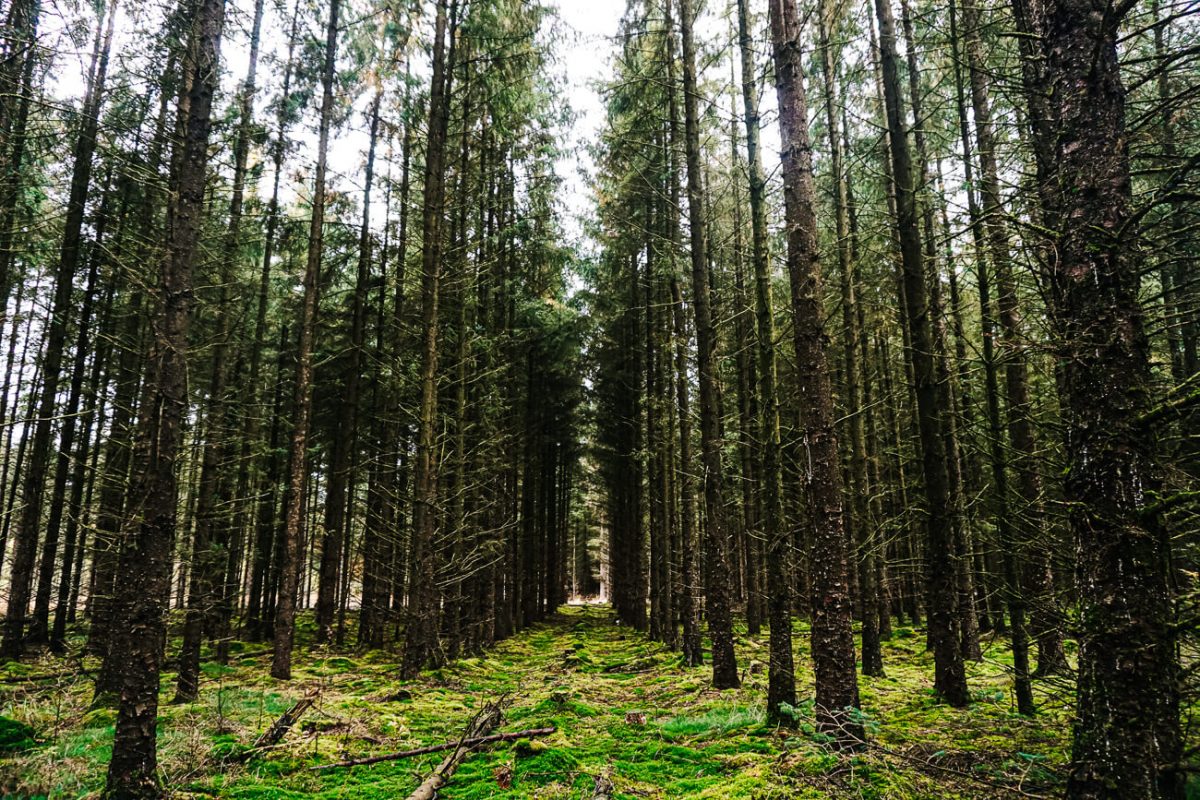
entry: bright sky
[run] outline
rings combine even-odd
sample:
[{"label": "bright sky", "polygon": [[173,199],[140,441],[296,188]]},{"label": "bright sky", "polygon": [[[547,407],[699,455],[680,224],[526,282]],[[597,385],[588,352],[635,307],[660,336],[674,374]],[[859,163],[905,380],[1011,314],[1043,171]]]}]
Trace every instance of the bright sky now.
[{"label": "bright sky", "polygon": [[[598,139],[605,122],[603,99],[592,83],[598,79],[605,79],[613,75],[613,59],[617,52],[616,36],[620,20],[627,6],[627,0],[549,0],[557,8],[564,23],[576,33],[577,41],[559,44],[557,68],[566,74],[569,86],[569,103],[578,116],[570,133],[570,141],[564,143],[567,154],[560,162],[557,172],[564,181],[561,202],[571,217],[563,221],[569,235],[577,239],[582,236],[576,219],[593,213],[594,201],[586,177],[593,165],[585,145]],[[775,115],[775,95],[771,84],[760,87],[760,109],[765,124],[762,130],[763,158],[768,175],[778,168],[779,139],[778,128],[773,124]],[[729,36],[732,22],[723,15],[708,13],[697,19],[697,38],[702,42]],[[706,75],[728,79],[728,63],[723,59],[710,68]],[[715,97],[716,102],[729,113],[726,97]]]},{"label": "bright sky", "polygon": [[[604,103],[594,83],[611,74],[616,34],[628,0],[545,0],[558,10],[561,36],[557,38],[552,69],[566,81],[566,100],[575,115],[556,170],[562,181],[559,202],[562,229],[571,244],[588,250],[582,222],[595,209],[590,177],[595,172],[588,145],[596,141],[604,122]],[[63,100],[76,100],[84,95],[94,21],[90,21],[84,39],[71,42],[67,35],[69,27],[64,7],[53,0],[45,8],[44,43],[61,55],[56,68],[48,75],[50,92]],[[344,191],[359,191],[368,143],[365,115],[370,99],[366,90],[352,100],[354,110],[335,132],[329,153],[330,185]],[[292,0],[268,0],[264,18],[256,116],[270,125],[268,103],[276,96],[283,75],[278,66],[284,55],[288,19],[282,19],[278,9],[292,7]],[[222,48],[223,94],[226,99],[233,97],[248,65],[248,39],[254,0],[229,0]],[[288,134],[299,146],[291,155],[280,198],[286,204],[310,192],[311,167],[316,155],[315,112],[311,106]],[[135,27],[155,24],[138,4],[120,3],[110,80],[121,73],[122,58],[140,55],[129,50]],[[385,216],[383,192],[374,193],[372,219],[378,227]],[[418,54],[412,68],[417,75],[424,73],[428,68]],[[269,191],[270,170],[264,170],[258,192]],[[319,35],[319,21],[308,21],[308,36]],[[428,14],[420,16],[418,24],[429,25]]]},{"label": "bright sky", "polygon": [[[592,196],[581,170],[591,171],[591,160],[586,150],[586,144],[596,139],[604,123],[604,110],[602,100],[592,82],[611,74],[611,61],[614,50],[613,43],[627,0],[553,0],[563,21],[574,33],[573,40],[560,46],[558,69],[562,70],[568,80],[570,105],[577,115],[569,141],[564,144],[565,156],[558,165],[559,176],[564,179],[562,205],[573,216],[587,214],[592,206]],[[580,229],[573,218],[563,221],[569,233],[577,235]]]},{"label": "bright sky", "polygon": [[[568,238],[584,246],[579,219],[593,212],[594,201],[588,176],[595,173],[587,145],[596,141],[604,124],[604,104],[594,82],[611,76],[618,27],[629,0],[545,0],[557,9],[565,35],[556,42],[555,62],[550,67],[567,80],[567,101],[576,116],[563,144],[564,155],[557,166],[561,182],[560,208],[564,210],[563,226]],[[337,131],[328,156],[332,185],[349,192],[359,188],[367,145],[365,112],[370,99],[366,91],[353,100],[355,110]],[[51,92],[64,99],[82,97],[90,47],[90,32],[83,46],[74,46],[65,38],[66,20],[58,3],[50,3],[43,35],[53,41],[46,42],[63,55],[50,79]],[[268,57],[282,58],[287,24],[276,9],[291,7],[291,0],[267,1],[256,113],[260,121],[268,114],[267,105],[279,89],[281,70]],[[248,56],[248,37],[253,0],[230,0],[222,49],[224,96],[231,97],[245,73]],[[290,158],[289,176],[296,177],[298,165],[309,166],[315,157],[315,115],[312,107],[289,133],[301,145]],[[131,29],[145,22],[142,7],[125,2],[120,9],[111,75],[120,71],[120,61],[131,42]],[[700,41],[728,34],[729,21],[718,15],[706,14],[697,22]],[[764,130],[764,152],[770,172],[776,163],[777,134],[770,124]],[[283,202],[307,190],[307,182],[289,184],[285,179]],[[763,112],[768,121],[773,116],[773,91],[763,91]],[[309,36],[318,35],[318,22],[309,22]],[[427,67],[417,59],[413,70],[420,75]],[[376,221],[383,220],[382,206],[371,213]],[[720,62],[710,69],[727,72],[728,66]]]}]

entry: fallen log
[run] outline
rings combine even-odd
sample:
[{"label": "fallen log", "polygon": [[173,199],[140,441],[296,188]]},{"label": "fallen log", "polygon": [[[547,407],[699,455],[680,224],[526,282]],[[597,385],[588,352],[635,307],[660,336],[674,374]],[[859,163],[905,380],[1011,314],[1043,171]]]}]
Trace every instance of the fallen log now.
[{"label": "fallen log", "polygon": [[316,701],[320,693],[319,689],[314,688],[298,701],[286,712],[282,715],[255,741],[254,749],[260,749],[276,745],[286,735],[299,719]]},{"label": "fallen log", "polygon": [[392,761],[449,750],[459,747],[473,749],[482,745],[503,741],[508,741],[552,734],[557,731],[553,725],[548,727],[538,728],[506,733],[495,734],[459,741],[427,746],[383,755],[349,760],[311,767],[311,772],[337,768],[360,766]]},{"label": "fallen log", "polygon": [[471,751],[471,746],[465,744],[470,740],[484,738],[499,725],[502,716],[501,701],[487,704],[477,713],[460,739],[439,766],[409,795],[408,800],[435,800],[438,791],[446,785],[458,767]]},{"label": "fallen log", "polygon": [[257,753],[275,746],[282,740],[305,712],[314,705],[320,693],[320,689],[314,688],[298,701],[278,718],[272,724],[266,731],[257,738],[251,748],[232,755],[229,760],[237,762],[243,762],[250,759]]},{"label": "fallen log", "polygon": [[641,674],[652,671],[659,666],[659,661],[652,657],[639,659],[630,662],[621,662],[608,665],[603,668],[602,672],[606,674],[620,673],[623,674]]}]

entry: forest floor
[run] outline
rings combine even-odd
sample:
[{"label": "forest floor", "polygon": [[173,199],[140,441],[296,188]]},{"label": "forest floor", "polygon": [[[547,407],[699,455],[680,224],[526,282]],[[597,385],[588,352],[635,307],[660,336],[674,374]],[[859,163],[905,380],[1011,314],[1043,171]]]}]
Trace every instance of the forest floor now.
[{"label": "forest floor", "polygon": [[[551,620],[500,644],[481,657],[462,659],[413,681],[398,681],[394,653],[338,653],[298,648],[293,681],[281,684],[268,676],[269,654],[259,645],[235,643],[230,666],[206,663],[200,702],[169,706],[174,675],[164,674],[160,727],[160,768],[174,796],[245,798],[405,798],[440,761],[444,753],[360,767],[313,771],[313,766],[456,740],[482,704],[506,695],[509,704],[499,732],[556,726],[553,735],[502,743],[470,755],[440,795],[448,800],[487,798],[591,798],[597,775],[609,776],[618,798],[961,798],[1052,797],[1061,790],[1068,737],[1068,695],[1039,688],[1039,716],[1026,720],[1015,713],[1010,696],[1009,655],[1001,637],[984,639],[984,661],[968,665],[974,703],[962,710],[937,703],[931,690],[932,666],[921,632],[899,627],[884,647],[886,678],[860,678],[863,709],[871,745],[858,754],[836,754],[813,726],[807,629],[797,628],[798,677],[799,727],[790,731],[765,724],[766,636],[737,635],[743,688],[718,692],[709,687],[710,668],[684,668],[679,655],[615,623],[607,606],[566,606]],[[92,682],[58,658],[0,667],[0,715],[31,726],[33,739],[0,759],[0,795],[7,797],[96,797],[103,784],[116,714],[108,709],[89,710]],[[239,764],[227,757],[248,745],[298,699],[314,688],[320,697],[279,746]]]}]

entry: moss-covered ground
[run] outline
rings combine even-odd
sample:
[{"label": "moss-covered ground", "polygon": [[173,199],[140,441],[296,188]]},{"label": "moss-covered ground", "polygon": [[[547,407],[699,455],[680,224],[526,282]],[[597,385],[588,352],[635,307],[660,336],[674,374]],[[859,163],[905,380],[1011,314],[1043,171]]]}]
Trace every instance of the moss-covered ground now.
[{"label": "moss-covered ground", "polygon": [[[174,675],[164,673],[159,735],[162,776],[175,795],[282,800],[286,798],[404,798],[441,759],[441,754],[356,768],[315,771],[310,767],[456,739],[481,704],[505,695],[509,703],[502,732],[555,725],[554,735],[497,745],[469,757],[440,796],[452,800],[487,798],[591,798],[597,775],[609,775],[619,798],[970,798],[1053,796],[1061,791],[1069,712],[1058,692],[1039,691],[1040,714],[1032,720],[1015,715],[1009,692],[1008,654],[1001,640],[985,640],[985,660],[968,666],[975,702],[961,711],[938,703],[931,692],[932,662],[919,631],[900,628],[884,646],[887,678],[861,678],[862,708],[872,745],[857,754],[836,753],[812,726],[811,698],[797,707],[798,727],[790,730],[766,725],[764,718],[766,636],[737,636],[743,688],[719,692],[709,688],[709,669],[682,667],[678,655],[615,623],[606,606],[568,606],[551,620],[500,644],[481,657],[466,658],[407,682],[397,679],[395,653],[299,649],[293,681],[281,683],[268,676],[269,654],[259,645],[236,643],[230,665],[206,664],[201,702],[169,706]],[[91,681],[55,658],[39,662],[1,668],[2,717],[30,727],[12,727],[15,752],[0,753],[0,794],[10,797],[74,798],[98,796],[111,746],[114,712],[90,709]],[[227,755],[245,747],[281,713],[311,688],[320,687],[320,699],[279,747],[242,763],[230,763]],[[798,696],[812,698],[806,631],[797,627]],[[48,680],[13,682],[26,675],[56,674]]]}]

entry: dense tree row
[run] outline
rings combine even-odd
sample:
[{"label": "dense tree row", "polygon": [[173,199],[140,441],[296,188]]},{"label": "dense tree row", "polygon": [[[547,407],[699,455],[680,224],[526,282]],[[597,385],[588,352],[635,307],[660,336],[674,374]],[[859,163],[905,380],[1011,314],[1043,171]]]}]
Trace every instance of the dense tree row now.
[{"label": "dense tree row", "polygon": [[[809,619],[819,721],[847,747],[863,741],[855,673],[883,675],[880,641],[897,626],[926,625],[937,694],[952,706],[972,700],[963,663],[981,657],[981,634],[1002,634],[1012,643],[1014,704],[1021,715],[1037,713],[1037,691],[1060,692],[1077,669],[1078,713],[1069,794],[1074,797],[1178,797],[1187,774],[1179,714],[1193,687],[1180,667],[1194,652],[1194,441],[1195,181],[1196,107],[1195,19],[1182,7],[1072,3],[843,5],[732,1],[698,9],[686,0],[631,2],[623,20],[598,167],[600,266],[596,274],[598,433],[615,606],[621,619],[699,660],[688,639],[702,612],[710,638],[714,687],[737,685],[731,612],[742,612],[749,632],[771,626],[768,714],[784,723],[795,700],[791,618]],[[780,137],[778,170],[764,169],[763,119]],[[698,50],[692,28],[704,24],[709,48]],[[1079,643],[1078,660],[1068,659],[1064,639]]]},{"label": "dense tree row", "polygon": [[[561,245],[555,206],[556,131],[564,120],[547,67],[550,29],[545,8],[528,2],[284,5],[234,9],[216,0],[126,12],[104,3],[59,35],[78,40],[95,30],[86,94],[64,108],[47,76],[71,57],[48,46],[41,3],[19,0],[9,6],[4,55],[4,336],[4,423],[5,657],[18,658],[35,646],[71,650],[70,625],[87,616],[87,651],[101,657],[96,701],[120,707],[108,788],[113,797],[156,796],[155,726],[160,670],[174,671],[177,702],[199,695],[201,658],[225,661],[233,637],[273,641],[273,675],[287,679],[301,610],[313,609],[316,643],[402,646],[406,674],[479,649],[541,618],[565,600],[570,582],[593,572],[576,520],[581,321],[564,297],[569,252]],[[231,44],[247,57],[245,75],[226,78],[222,57]],[[264,63],[278,79],[260,85]]]}]

